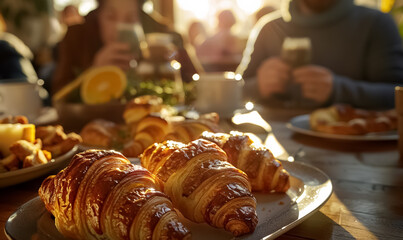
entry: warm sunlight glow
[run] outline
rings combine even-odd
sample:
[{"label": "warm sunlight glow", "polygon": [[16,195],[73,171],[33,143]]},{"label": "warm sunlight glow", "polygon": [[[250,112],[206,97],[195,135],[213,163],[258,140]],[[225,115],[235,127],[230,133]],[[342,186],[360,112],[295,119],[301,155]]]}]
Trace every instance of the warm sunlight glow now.
[{"label": "warm sunlight glow", "polygon": [[235,79],[235,73],[233,72],[225,72],[224,74],[226,79]]},{"label": "warm sunlight glow", "polygon": [[268,134],[264,143],[265,146],[273,153],[274,157],[285,156],[283,155],[289,156],[283,147],[277,140],[272,132],[272,128],[271,127],[261,116],[257,111],[251,111],[253,112],[243,113],[236,113],[232,119],[232,122],[237,125],[243,124],[246,123],[253,124],[261,127],[266,130]]},{"label": "warm sunlight glow", "polygon": [[236,113],[232,119],[232,122],[237,125],[245,123],[250,123],[261,127],[268,132],[270,132],[272,131],[271,127],[261,116],[257,111],[251,111],[253,112],[243,113]]},{"label": "warm sunlight glow", "polygon": [[173,60],[172,62],[171,60],[171,65],[175,70],[179,70],[181,68],[181,64],[177,61]]},{"label": "warm sunlight glow", "polygon": [[[332,209],[333,212],[337,212],[340,213],[335,216],[332,220],[350,234],[352,239],[358,239],[363,238],[362,232],[365,232],[365,239],[379,239],[376,235],[372,233],[370,229],[362,223],[361,224],[360,218],[363,218],[363,215],[355,216],[355,213],[352,213],[348,208],[338,197],[335,191],[331,196],[329,200],[332,204],[327,204],[331,207],[338,208],[336,209]],[[309,211],[307,208],[303,210]],[[367,231],[363,230],[367,228]],[[347,224],[348,228],[345,227]],[[359,229],[361,231],[356,231]]]},{"label": "warm sunlight glow", "polygon": [[254,104],[251,102],[247,102],[245,105],[245,109],[249,111],[253,109],[254,108]]},{"label": "warm sunlight glow", "polygon": [[154,5],[152,1],[146,1],[143,5],[143,11],[149,14],[153,13],[154,9]]},{"label": "warm sunlight glow", "polygon": [[192,77],[192,78],[194,81],[198,81],[200,79],[200,75],[198,74],[194,74]]},{"label": "warm sunlight glow", "polygon": [[94,10],[97,6],[98,5],[96,1],[84,1],[80,3],[79,8],[79,13],[83,16],[87,15],[90,11]]},{"label": "warm sunlight glow", "polygon": [[[282,156],[286,154],[288,155],[283,147],[278,141],[274,135],[275,134],[269,134],[266,139],[264,143],[264,144],[273,154],[276,158],[280,156]],[[289,158],[286,160],[290,161],[294,161],[293,157],[292,159]]]},{"label": "warm sunlight glow", "polygon": [[207,0],[201,0],[203,1],[197,0],[177,0],[177,2],[180,8],[184,10],[192,12],[194,17],[198,18],[199,19],[203,19],[208,15],[209,7],[209,1]]},{"label": "warm sunlight glow", "polygon": [[246,13],[251,14],[257,11],[262,5],[262,0],[252,0],[254,1],[248,0],[237,0],[237,3],[240,8],[241,9],[246,12]]}]

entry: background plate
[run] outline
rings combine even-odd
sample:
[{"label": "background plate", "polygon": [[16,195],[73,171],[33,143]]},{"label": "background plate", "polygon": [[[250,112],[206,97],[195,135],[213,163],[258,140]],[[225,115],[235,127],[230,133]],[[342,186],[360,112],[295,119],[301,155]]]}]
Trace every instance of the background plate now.
[{"label": "background plate", "polygon": [[54,170],[62,167],[68,163],[72,157],[76,152],[79,146],[76,146],[68,152],[56,158],[45,164],[24,168],[18,170],[2,173],[0,173],[0,188],[9,186],[21,183],[38,177],[50,172]]},{"label": "background plate", "polygon": [[397,131],[393,131],[378,133],[372,133],[364,135],[348,135],[332,134],[315,131],[310,128],[309,118],[309,114],[305,114],[292,118],[289,123],[288,122],[286,127],[298,133],[318,137],[332,139],[344,140],[363,141],[383,141],[398,140],[399,137]]},{"label": "background plate", "polygon": [[[284,233],[298,224],[315,212],[327,201],[332,192],[332,185],[330,179],[321,171],[307,164],[296,162],[283,162],[284,166],[292,176],[291,181],[291,187],[286,194],[255,194],[258,203],[257,210],[259,222],[254,233],[244,236],[238,239],[273,239]],[[11,239],[21,240],[24,239],[66,239],[59,233],[55,227],[53,218],[46,210],[40,198],[36,197],[23,205],[14,213],[9,218],[5,226],[6,235]],[[192,239],[233,239],[231,235],[223,230],[213,228],[205,224],[199,224],[193,223],[185,219],[181,219],[185,225],[189,227],[192,232]]]}]

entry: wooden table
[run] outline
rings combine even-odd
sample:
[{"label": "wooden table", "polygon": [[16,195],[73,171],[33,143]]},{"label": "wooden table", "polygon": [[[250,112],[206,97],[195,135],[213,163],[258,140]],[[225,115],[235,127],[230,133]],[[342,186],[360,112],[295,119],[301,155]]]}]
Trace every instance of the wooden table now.
[{"label": "wooden table", "polygon": [[[279,237],[281,239],[403,239],[403,161],[399,160],[396,141],[373,142],[361,142],[329,140],[297,134],[286,128],[285,124],[292,117],[304,113],[303,111],[264,109],[260,113],[272,126],[275,136],[288,152],[292,154],[302,147],[304,155],[297,157],[296,161],[309,163],[324,171],[332,180],[334,191],[327,203],[317,212],[292,230]],[[44,177],[12,187],[0,189],[0,228],[4,230],[4,225],[9,216],[15,211],[18,206],[37,196],[37,191]],[[0,232],[0,239],[5,239],[5,235]]]}]

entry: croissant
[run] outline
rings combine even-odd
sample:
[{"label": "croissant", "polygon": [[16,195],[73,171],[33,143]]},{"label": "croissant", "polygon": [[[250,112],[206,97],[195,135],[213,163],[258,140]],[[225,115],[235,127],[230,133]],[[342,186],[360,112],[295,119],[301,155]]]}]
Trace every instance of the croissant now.
[{"label": "croissant", "polygon": [[205,222],[212,226],[219,228],[223,228],[236,236],[253,232],[256,226],[258,220],[256,212],[256,200],[250,191],[251,187],[246,174],[233,166],[227,161],[227,157],[224,151],[215,144],[206,140],[200,139],[187,144],[171,141],[167,141],[163,143],[155,143],[145,150],[141,157],[141,164],[146,168],[159,177],[164,183],[164,192],[171,197],[174,205],[187,218],[197,223]]},{"label": "croissant", "polygon": [[195,120],[184,120],[180,121],[172,122],[172,129],[170,133],[165,136],[165,140],[172,140],[187,143],[194,140],[198,139],[201,133],[205,131],[214,132],[222,132],[221,128],[218,125],[218,115],[214,113],[209,113],[211,114],[202,115],[199,119]]},{"label": "croissant", "polygon": [[347,135],[362,135],[375,132],[383,132],[397,129],[397,114],[395,110],[381,111],[375,111],[353,108],[352,106],[343,104],[337,104],[330,107],[316,110],[310,114],[310,126],[313,130],[325,133]]},{"label": "croissant", "polygon": [[230,134],[220,133],[203,132],[201,138],[208,140],[215,143],[223,149],[227,153],[229,162],[246,173],[252,186],[252,191],[273,192],[285,192],[289,189],[290,185],[289,175],[280,162],[276,160],[270,150],[262,145],[256,144],[251,140],[249,136],[239,132],[233,131]]},{"label": "croissant", "polygon": [[43,126],[37,127],[36,132],[36,137],[42,140],[43,144],[43,149],[51,152],[53,157],[56,157],[64,154],[71,150],[74,146],[82,142],[81,136],[75,133],[71,133],[67,134],[64,131],[63,126],[59,125],[54,126],[50,125],[48,126]]},{"label": "croissant", "polygon": [[132,164],[121,154],[115,151],[95,150],[89,150],[74,156],[70,164],[63,170],[56,175],[50,176],[44,180],[39,190],[39,195],[45,205],[46,209],[54,215],[56,228],[67,237],[75,239],[190,239],[190,233],[182,223],[178,221],[178,217],[167,195],[161,192],[162,186],[160,181],[146,169]]},{"label": "croissant", "polygon": [[116,139],[118,135],[119,130],[119,126],[115,123],[111,121],[100,119],[95,119],[84,126],[80,133],[84,144],[105,148],[109,148],[113,145],[114,139]]},{"label": "croissant", "polygon": [[158,116],[149,115],[143,118],[139,121],[133,134],[132,140],[125,145],[123,151],[123,155],[130,157],[136,157],[140,155],[144,150],[155,142],[161,142],[169,130],[170,126],[166,120]]},{"label": "croissant", "polygon": [[126,105],[125,110],[123,114],[123,118],[124,118],[126,124],[135,128],[138,122],[143,118],[151,114],[151,113],[155,113],[160,112],[163,107],[163,102],[162,98],[155,96],[149,95],[145,95],[133,99],[129,102]]}]

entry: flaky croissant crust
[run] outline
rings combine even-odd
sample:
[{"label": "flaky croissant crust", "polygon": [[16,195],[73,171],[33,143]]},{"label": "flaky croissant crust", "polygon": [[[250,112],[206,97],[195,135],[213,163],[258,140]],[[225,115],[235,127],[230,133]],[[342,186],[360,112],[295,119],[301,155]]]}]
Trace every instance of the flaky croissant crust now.
[{"label": "flaky croissant crust", "polygon": [[246,174],[229,163],[227,159],[226,153],[215,144],[206,140],[200,139],[187,144],[170,141],[159,144],[154,144],[144,151],[141,157],[141,161],[142,165],[158,176],[164,183],[164,192],[171,197],[175,207],[179,209],[184,216],[193,221],[198,222],[205,222],[217,228],[223,228],[236,236],[248,233],[253,232],[258,221],[256,213],[256,200],[250,192],[251,187]]},{"label": "flaky croissant crust", "polygon": [[201,138],[208,140],[215,143],[223,149],[227,153],[229,162],[246,173],[254,191],[269,192],[285,192],[289,189],[290,185],[289,175],[280,162],[276,160],[270,150],[263,145],[254,143],[249,136],[240,132],[233,131],[229,134],[225,133],[219,133],[203,132]]},{"label": "flaky croissant crust", "polygon": [[69,166],[57,174],[44,180],[39,190],[39,194],[46,207],[55,217],[55,223],[58,230],[65,236],[76,239],[190,239],[190,233],[178,220],[176,214],[168,197],[160,191],[162,188],[161,183],[157,178],[144,168],[131,164],[122,154],[112,151],[102,151],[91,150],[75,155]]}]

